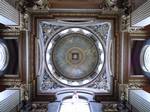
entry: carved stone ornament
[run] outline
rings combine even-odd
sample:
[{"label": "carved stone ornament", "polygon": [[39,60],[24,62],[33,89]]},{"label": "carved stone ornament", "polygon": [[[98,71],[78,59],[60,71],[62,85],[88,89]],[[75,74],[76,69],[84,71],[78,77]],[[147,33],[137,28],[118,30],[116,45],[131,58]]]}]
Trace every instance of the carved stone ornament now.
[{"label": "carved stone ornament", "polygon": [[147,82],[144,80],[129,80],[129,83],[127,84],[120,84],[119,87],[119,94],[120,100],[128,100],[128,93],[129,89],[142,89],[143,87]]},{"label": "carved stone ornament", "polygon": [[130,16],[122,15],[120,19],[121,19],[121,25],[120,28],[121,26],[121,31],[128,31],[128,27],[130,26]]},{"label": "carved stone ornament", "polygon": [[23,13],[25,14],[20,14],[20,18],[19,25],[13,26],[6,26],[8,27],[2,30],[5,32],[14,32],[27,31],[31,29],[29,29],[30,23],[30,17],[28,13]]},{"label": "carved stone ornament", "polygon": [[117,103],[105,103],[107,104],[103,104],[104,112],[118,112],[117,105]]},{"label": "carved stone ornament", "polygon": [[33,101],[32,105],[32,109],[31,112],[47,112],[48,110],[48,103],[34,103]]},{"label": "carved stone ornament", "polygon": [[130,80],[128,85],[130,89],[139,89],[143,87],[147,82],[148,81],[142,80],[138,79],[140,80]]},{"label": "carved stone ornament", "polygon": [[12,81],[14,82],[10,82],[9,86],[10,84],[10,88],[15,88],[13,89],[17,88],[21,90],[21,101],[24,101],[22,100],[27,101],[29,100],[29,91],[30,93],[29,88],[28,86],[30,85],[25,84],[21,84],[23,83],[16,81]]},{"label": "carved stone ornament", "polygon": [[139,26],[134,26],[136,27],[132,26],[130,27],[128,27],[128,31],[129,33],[140,32],[143,30],[143,27]]}]

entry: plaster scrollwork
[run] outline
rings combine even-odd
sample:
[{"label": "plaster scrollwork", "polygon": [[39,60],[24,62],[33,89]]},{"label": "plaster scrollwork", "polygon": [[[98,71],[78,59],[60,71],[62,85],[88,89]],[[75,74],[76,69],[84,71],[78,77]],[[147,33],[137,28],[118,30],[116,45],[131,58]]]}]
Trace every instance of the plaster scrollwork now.
[{"label": "plaster scrollwork", "polygon": [[14,81],[10,83],[10,88],[13,89],[20,89],[21,95],[21,101],[28,101],[29,99],[29,91],[30,93],[29,88],[27,84],[21,84],[23,83],[16,81]]},{"label": "plaster scrollwork", "polygon": [[16,0],[15,2],[16,6],[15,4],[17,10],[18,9],[22,14],[28,11],[32,8],[34,10],[40,10],[47,9],[48,11],[49,7],[49,0]]},{"label": "plaster scrollwork", "polygon": [[119,84],[119,97],[120,101],[127,100],[128,98],[128,91],[129,87],[128,84]]},{"label": "plaster scrollwork", "polygon": [[110,86],[109,88],[110,84],[110,81],[109,83],[108,78],[105,72],[103,75],[104,76],[101,76],[97,77],[97,78],[93,83],[89,85],[89,87],[100,90],[103,90],[110,91]]},{"label": "plaster scrollwork", "polygon": [[117,12],[118,11],[117,2],[117,0],[102,0],[100,4],[99,3],[99,8],[104,10],[103,11],[103,12],[107,11],[111,11],[114,12],[112,11]]},{"label": "plaster scrollwork", "polygon": [[48,103],[32,103],[32,108],[31,112],[47,112],[48,110],[48,106],[47,108]]},{"label": "plaster scrollwork", "polygon": [[111,112],[118,112],[117,105],[117,103],[105,103],[107,104],[103,104],[104,112],[108,112],[106,111]]},{"label": "plaster scrollwork", "polygon": [[41,23],[41,27],[42,31],[41,31],[43,39],[44,39],[44,42],[48,41],[47,40],[47,38],[50,38],[52,34],[60,28],[61,28],[61,26],[49,24],[45,23]]},{"label": "plaster scrollwork", "polygon": [[120,28],[121,26],[121,31],[127,31],[129,26],[130,26],[130,16],[122,15],[121,18],[121,24]]},{"label": "plaster scrollwork", "polygon": [[102,24],[94,26],[90,26],[90,28],[92,28],[95,32],[99,33],[98,34],[106,44],[107,39],[110,37],[109,35],[111,27],[110,24],[106,23],[105,23],[103,24]]},{"label": "plaster scrollwork", "polygon": [[49,7],[48,4],[49,6],[49,0],[37,0],[32,8],[34,10],[36,10],[41,9],[39,10],[43,9],[47,9],[48,11]]},{"label": "plaster scrollwork", "polygon": [[131,89],[141,89],[144,87],[142,86],[146,84],[145,80],[130,80],[128,84],[119,84],[119,96],[121,101],[124,100],[128,100],[128,91]]},{"label": "plaster scrollwork", "polygon": [[43,34],[43,38],[47,39],[49,35],[53,32],[54,29],[52,25],[43,24],[42,27]]},{"label": "plaster scrollwork", "polygon": [[27,31],[29,30],[30,21],[30,17],[28,13],[23,13],[25,14],[20,14],[20,19],[19,17],[20,20],[18,25],[14,26],[8,26],[8,28],[6,29],[4,29],[4,31],[9,32],[14,32]]},{"label": "plaster scrollwork", "polygon": [[11,80],[13,81],[7,83],[10,83],[8,85],[12,88],[19,88],[21,86],[21,82],[18,80]]},{"label": "plaster scrollwork", "polygon": [[50,24],[42,23],[41,28],[42,26],[42,36],[44,40],[44,42],[46,42],[48,37],[49,39],[53,33],[54,32],[58,30],[58,29],[62,27],[60,26]]},{"label": "plaster scrollwork", "polygon": [[63,87],[57,84],[57,83],[53,81],[47,73],[46,72],[43,76],[43,80],[41,86],[41,90],[48,91],[46,90],[51,90],[59,88],[61,88]]},{"label": "plaster scrollwork", "polygon": [[128,85],[130,89],[141,89],[146,83],[146,81],[144,80],[130,80]]},{"label": "plaster scrollwork", "polygon": [[30,17],[28,13],[24,13],[26,14],[23,14],[22,19],[22,23],[23,27],[22,25],[22,30],[28,30],[29,29],[30,21],[29,23]]},{"label": "plaster scrollwork", "polygon": [[134,26],[136,27],[132,26],[130,27],[128,27],[128,31],[129,33],[140,32],[143,30],[143,27],[139,26]]},{"label": "plaster scrollwork", "polygon": [[131,18],[128,14],[128,16],[124,15],[122,15],[121,18],[121,30],[124,31],[131,33],[138,32],[142,31],[143,29],[143,27],[139,26],[132,26],[131,23],[130,17]]},{"label": "plaster scrollwork", "polygon": [[128,102],[129,96],[129,92],[130,90],[143,89],[143,86],[147,84],[147,81],[143,79],[139,79],[135,80],[136,79],[132,80],[129,80],[129,83],[127,84],[119,84],[119,96],[120,102],[118,106],[118,109],[128,109],[127,105],[128,106],[127,100]]},{"label": "plaster scrollwork", "polygon": [[100,25],[97,30],[98,30],[99,33],[105,38],[110,37],[108,36],[109,30],[109,25],[107,24],[102,24],[104,25]]}]

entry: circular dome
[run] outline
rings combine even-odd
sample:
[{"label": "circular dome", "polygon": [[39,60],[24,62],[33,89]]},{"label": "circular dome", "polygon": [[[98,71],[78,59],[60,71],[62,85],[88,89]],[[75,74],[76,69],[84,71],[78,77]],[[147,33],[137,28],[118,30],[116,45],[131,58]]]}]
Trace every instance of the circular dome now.
[{"label": "circular dome", "polygon": [[0,42],[0,71],[4,71],[8,64],[9,60],[9,54],[7,46],[2,42]]},{"label": "circular dome", "polygon": [[96,45],[94,45],[94,40],[93,40],[82,34],[74,33],[70,33],[62,38],[57,40],[56,44],[54,46],[52,54],[53,53],[52,61],[54,65],[57,70],[57,72],[64,76],[65,77],[69,79],[76,80],[82,79],[86,77],[93,72],[94,72],[95,69],[98,61],[99,56],[98,55],[98,51],[96,47]]},{"label": "circular dome", "polygon": [[46,53],[46,62],[48,71],[53,79],[61,83],[62,84],[73,86],[80,86],[86,84],[90,82],[100,73],[104,63],[104,50],[102,45],[100,41],[93,33],[88,30],[81,28],[70,28],[63,30],[58,33],[52,37],[52,39],[47,42]]}]

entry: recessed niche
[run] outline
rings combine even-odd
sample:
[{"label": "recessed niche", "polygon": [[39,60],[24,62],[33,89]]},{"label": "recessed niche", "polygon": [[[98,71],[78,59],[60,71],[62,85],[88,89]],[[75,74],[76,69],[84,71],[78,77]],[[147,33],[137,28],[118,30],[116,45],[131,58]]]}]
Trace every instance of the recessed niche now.
[{"label": "recessed niche", "polygon": [[1,57],[0,57],[2,60],[3,61],[7,64],[3,65],[4,66],[3,69],[0,70],[0,75],[3,76],[3,75],[6,76],[13,75],[11,76],[16,76],[18,73],[18,39],[14,38],[10,38],[4,37],[5,38],[1,38],[0,41],[0,42],[5,49],[1,52]]},{"label": "recessed niche", "polygon": [[141,66],[140,61],[140,55],[143,47],[145,43],[145,39],[135,39],[131,40],[131,50],[130,48],[131,52],[130,58],[131,56],[130,61],[131,65],[130,66],[130,74],[133,75],[143,75],[144,73]]}]

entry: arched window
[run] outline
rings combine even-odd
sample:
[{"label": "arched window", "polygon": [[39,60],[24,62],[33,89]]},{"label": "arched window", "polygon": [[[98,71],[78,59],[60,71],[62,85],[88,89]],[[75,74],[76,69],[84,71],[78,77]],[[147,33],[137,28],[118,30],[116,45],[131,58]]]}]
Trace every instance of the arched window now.
[{"label": "arched window", "polygon": [[145,72],[150,72],[150,45],[145,45],[143,48],[141,55],[141,63],[142,67]]},{"label": "arched window", "polygon": [[0,41],[0,71],[3,72],[7,66],[9,61],[9,54],[8,49],[4,42]]},{"label": "arched window", "polygon": [[150,72],[150,45],[147,45],[145,49],[145,51],[143,55],[143,57],[144,67],[147,72]]},{"label": "arched window", "polygon": [[150,73],[150,40],[146,41],[146,43],[142,49],[141,56],[140,55],[141,59],[140,57],[141,66],[146,75]]}]

